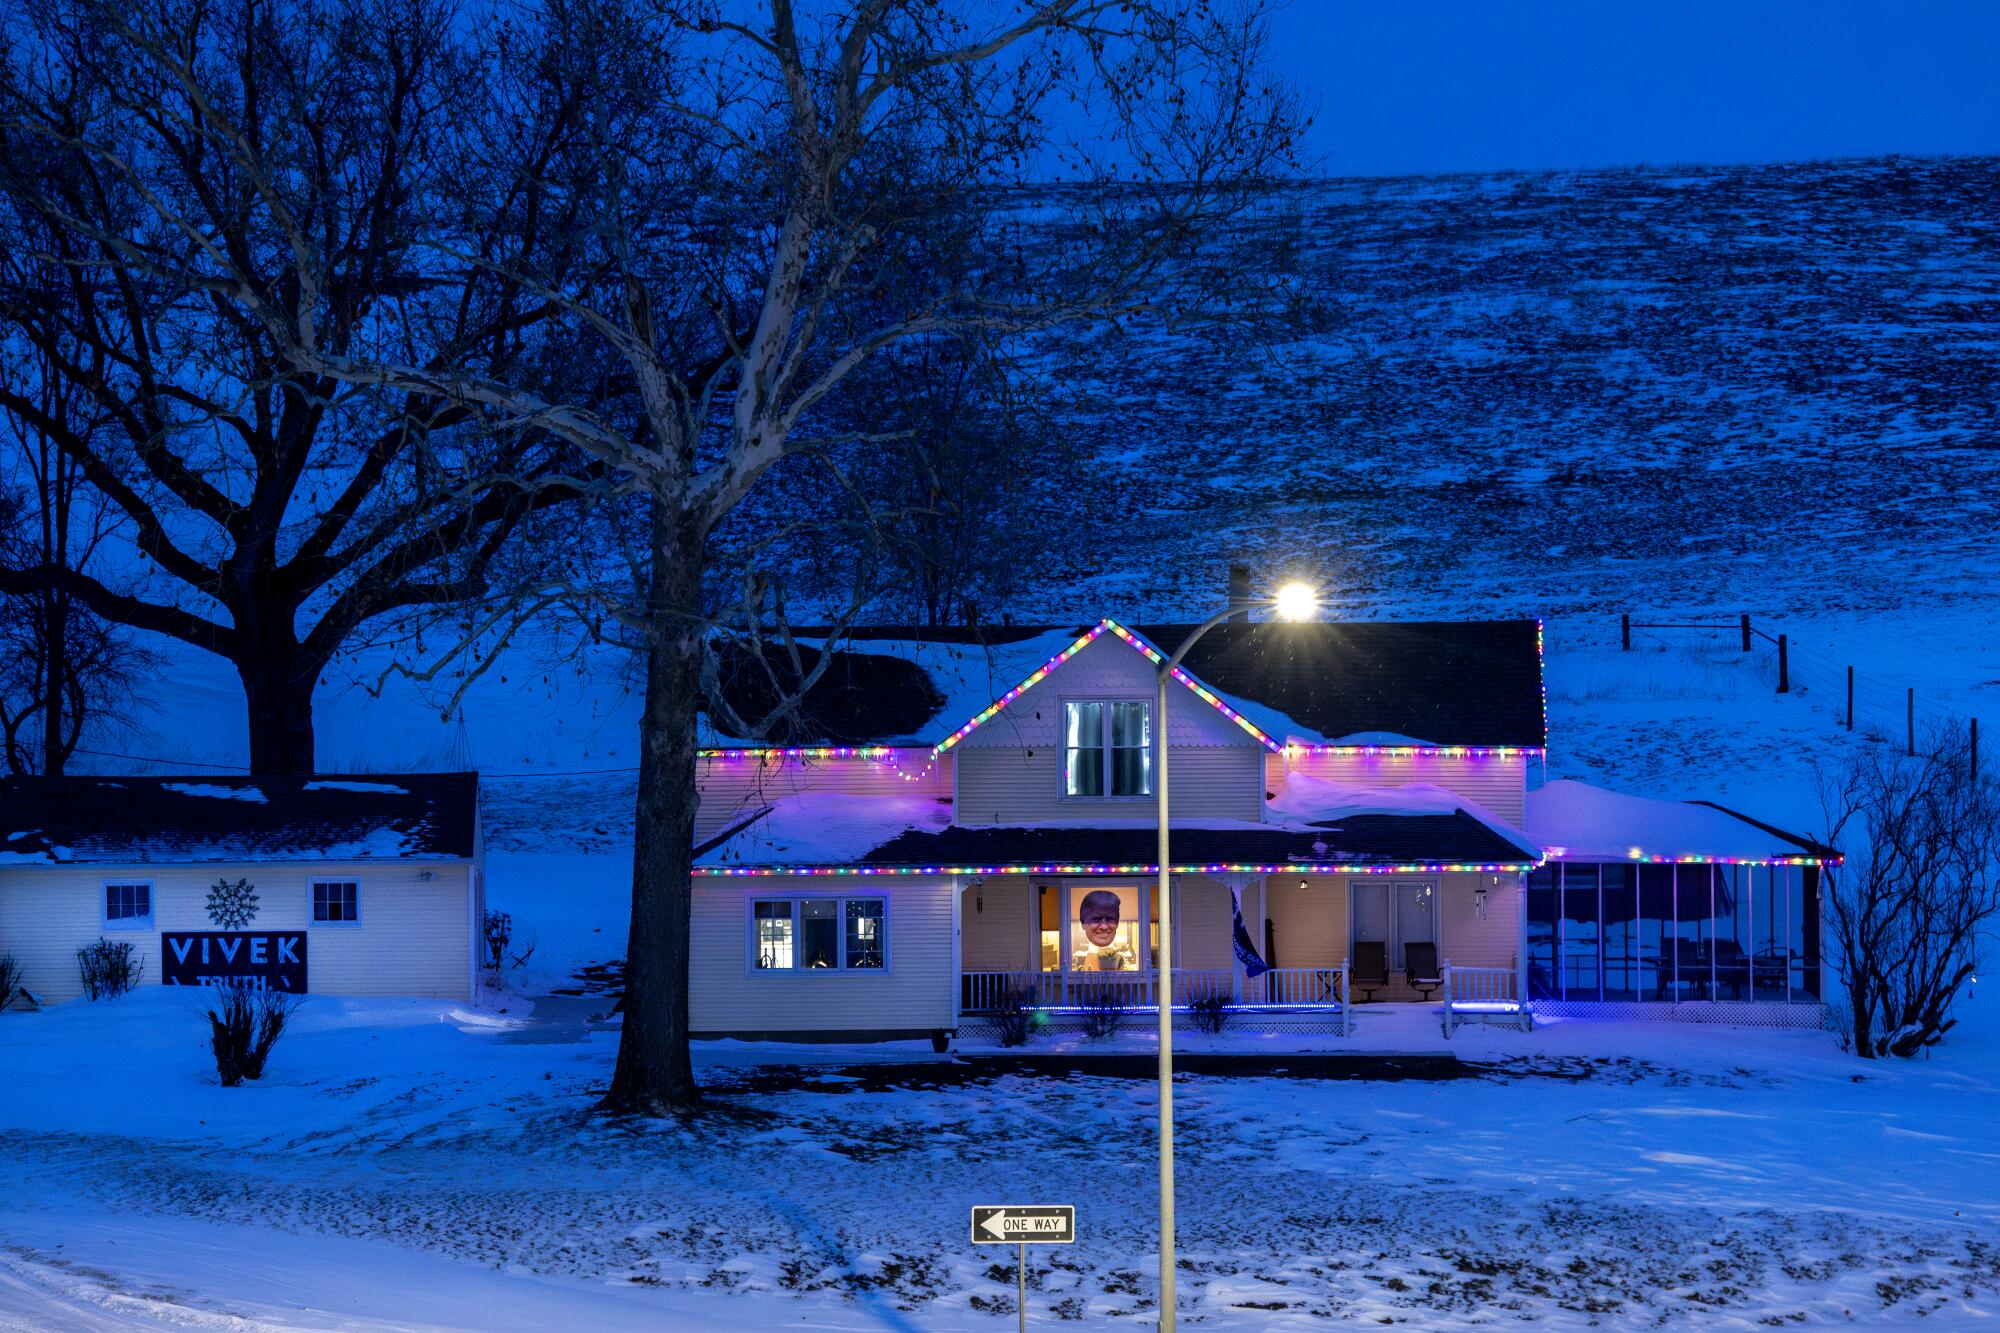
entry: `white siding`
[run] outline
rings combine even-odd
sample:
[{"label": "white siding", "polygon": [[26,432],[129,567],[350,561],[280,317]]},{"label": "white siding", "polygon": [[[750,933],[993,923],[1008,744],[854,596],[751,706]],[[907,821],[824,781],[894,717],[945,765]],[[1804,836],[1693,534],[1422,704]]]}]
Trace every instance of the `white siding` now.
[{"label": "white siding", "polygon": [[[955,822],[967,826],[1028,823],[1101,823],[1108,819],[1152,819],[1155,808],[1154,798],[1119,799],[1069,798],[1064,795],[1060,748],[988,748],[966,751],[959,756]],[[1261,748],[1252,743],[1228,748],[1173,747],[1169,756],[1169,800],[1172,816],[1179,818],[1223,818],[1256,821],[1261,817]]]},{"label": "white siding", "polygon": [[[1266,877],[1266,910],[1271,924],[1276,966],[1284,968],[1306,967],[1335,968],[1349,955],[1347,892],[1345,877],[1322,875],[1274,875]],[[1262,952],[1264,940],[1257,936],[1258,949]]]},{"label": "white siding", "polygon": [[[691,981],[692,1028],[699,1034],[807,1035],[846,1032],[917,1032],[954,1027],[957,979],[953,972],[952,880],[922,876],[845,877],[775,876],[734,879],[697,878],[693,886]],[[888,897],[888,970],[884,972],[754,971],[750,968],[749,902],[764,897],[830,897],[863,895]]]},{"label": "white siding", "polygon": [[1523,820],[1527,766],[1527,756],[1382,755],[1302,752],[1285,755],[1272,753],[1266,764],[1265,782],[1272,793],[1279,793],[1288,770],[1351,786],[1388,787],[1422,783],[1445,788],[1479,804],[1518,828]]},{"label": "white siding", "polygon": [[[961,752],[990,747],[1029,747],[1041,750],[1061,745],[1064,699],[1107,699],[1155,700],[1157,675],[1151,661],[1108,631],[969,735],[956,749]],[[1249,745],[1263,749],[1247,732],[1177,682],[1169,688],[1168,735],[1171,745],[1192,747]]]},{"label": "white siding", "polygon": [[707,757],[698,761],[697,782],[699,797],[693,836],[698,844],[730,826],[737,819],[779,797],[808,791],[863,795],[906,795],[926,792],[945,799],[951,797],[953,756],[948,753],[933,762],[927,750],[908,750],[889,758],[790,759],[774,756]]},{"label": "white siding", "polygon": [[[80,996],[76,951],[102,938],[132,941],[143,962],[142,984],[159,984],[161,932],[214,931],[205,909],[209,888],[219,879],[248,879],[259,897],[257,917],[244,929],[254,932],[302,930],[307,933],[307,985],[310,993],[363,996],[404,996],[471,999],[471,960],[477,937],[476,904],[466,862],[365,862],[357,863],[252,863],[170,866],[19,866],[0,869],[0,952],[16,956],[26,986],[53,1002]],[[102,921],[102,885],[107,880],[151,882],[155,921],[148,930],[105,930]],[[349,879],[361,884],[360,921],[353,925],[311,925],[309,881],[316,878]]]},{"label": "white siding", "polygon": [[963,892],[961,906],[962,966],[965,971],[1024,971],[1038,968],[1037,886],[1046,883],[1051,894],[1060,893],[1057,880],[1037,881],[1015,876],[989,877],[975,887],[969,883]]}]

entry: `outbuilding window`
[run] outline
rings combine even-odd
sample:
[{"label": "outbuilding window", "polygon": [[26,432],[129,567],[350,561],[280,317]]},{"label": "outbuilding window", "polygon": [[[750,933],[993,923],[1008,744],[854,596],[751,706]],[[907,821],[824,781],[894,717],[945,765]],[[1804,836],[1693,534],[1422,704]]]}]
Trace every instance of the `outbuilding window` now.
[{"label": "outbuilding window", "polygon": [[316,924],[357,924],[359,920],[359,886],[357,882],[342,880],[314,880],[311,885],[312,905],[312,921]]},{"label": "outbuilding window", "polygon": [[108,883],[104,884],[104,926],[108,929],[150,929],[153,923],[153,910],[150,883],[141,881]]},{"label": "outbuilding window", "polygon": [[751,903],[751,967],[757,971],[882,971],[888,968],[885,897],[801,897],[756,900]]},{"label": "outbuilding window", "polygon": [[1152,737],[1150,731],[1150,705],[1142,701],[1093,700],[1064,702],[1065,794],[1070,797],[1133,797],[1151,794]]}]

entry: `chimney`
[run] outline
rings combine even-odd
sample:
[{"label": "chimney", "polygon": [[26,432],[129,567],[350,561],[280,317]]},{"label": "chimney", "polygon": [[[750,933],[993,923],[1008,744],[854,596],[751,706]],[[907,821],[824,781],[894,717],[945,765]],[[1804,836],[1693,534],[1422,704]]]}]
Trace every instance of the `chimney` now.
[{"label": "chimney", "polygon": [[1247,565],[1231,564],[1228,571],[1228,606],[1237,613],[1231,616],[1231,622],[1247,622],[1250,618],[1249,612],[1253,602],[1251,590],[1251,570]]}]

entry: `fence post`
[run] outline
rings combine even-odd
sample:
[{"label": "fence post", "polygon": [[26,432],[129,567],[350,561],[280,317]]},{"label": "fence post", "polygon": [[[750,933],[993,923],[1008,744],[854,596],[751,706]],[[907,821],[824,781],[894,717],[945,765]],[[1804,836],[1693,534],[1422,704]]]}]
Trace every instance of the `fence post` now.
[{"label": "fence post", "polygon": [[1906,712],[1906,754],[1914,757],[1914,687],[1909,687],[1907,691]]},{"label": "fence post", "polygon": [[1781,633],[1778,637],[1778,662],[1779,672],[1778,693],[1789,693],[1788,634]]},{"label": "fence post", "polygon": [[1748,613],[1743,613],[1740,618],[1742,651],[1747,654],[1751,649],[1751,621]]},{"label": "fence post", "polygon": [[1847,691],[1846,714],[1846,729],[1852,733],[1854,724],[1854,669],[1850,664],[1846,669],[1846,687]]},{"label": "fence post", "polygon": [[1629,612],[1621,614],[1621,638],[1622,650],[1631,651],[1631,624]]}]

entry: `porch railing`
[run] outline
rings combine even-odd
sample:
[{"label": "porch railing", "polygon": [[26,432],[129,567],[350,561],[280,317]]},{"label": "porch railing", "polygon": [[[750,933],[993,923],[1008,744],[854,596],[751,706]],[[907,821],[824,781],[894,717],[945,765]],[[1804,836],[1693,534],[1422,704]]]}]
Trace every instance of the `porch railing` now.
[{"label": "porch railing", "polygon": [[1518,974],[1516,968],[1483,968],[1459,967],[1446,962],[1443,967],[1443,1028],[1448,1038],[1457,1026],[1470,1021],[1507,1021],[1527,1024],[1533,1022],[1518,988]]},{"label": "porch railing", "polygon": [[[1126,1008],[1151,1008],[1158,1003],[1158,979],[1156,971],[1106,972],[1017,971],[968,971],[961,974],[961,1011],[968,1013],[990,1013],[1017,1003],[1029,1008],[1074,1008],[1110,1001]],[[1237,1003],[1347,1010],[1348,972],[1345,962],[1336,967],[1274,969],[1257,978],[1240,981],[1233,969],[1175,969],[1172,1004],[1183,1007],[1197,1000],[1220,996]]]}]

